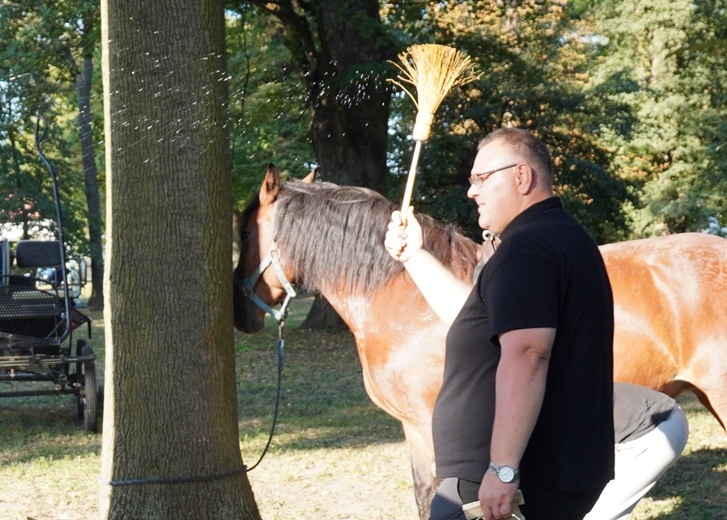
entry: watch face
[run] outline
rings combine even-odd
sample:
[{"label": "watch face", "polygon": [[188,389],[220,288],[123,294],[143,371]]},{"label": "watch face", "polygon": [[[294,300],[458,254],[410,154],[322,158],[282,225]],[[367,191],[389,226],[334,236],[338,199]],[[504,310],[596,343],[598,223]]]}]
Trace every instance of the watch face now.
[{"label": "watch face", "polygon": [[514,480],[515,474],[514,469],[508,466],[504,466],[500,468],[498,475],[502,482],[508,483]]}]

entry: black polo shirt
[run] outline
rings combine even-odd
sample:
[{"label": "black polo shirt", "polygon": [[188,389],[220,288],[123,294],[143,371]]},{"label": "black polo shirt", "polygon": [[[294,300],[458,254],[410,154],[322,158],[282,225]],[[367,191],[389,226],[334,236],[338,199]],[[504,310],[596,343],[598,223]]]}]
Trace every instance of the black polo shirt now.
[{"label": "black polo shirt", "polygon": [[454,477],[480,481],[488,468],[495,401],[495,377],[500,355],[499,334],[511,330],[542,327],[556,328],[542,409],[520,466],[522,480],[557,489],[573,491],[598,487],[613,478],[614,446],[612,360],[613,326],[613,299],[604,263],[595,242],[575,220],[563,210],[560,199],[554,197],[531,206],[515,218],[502,233],[500,246],[484,267],[471,294],[448,332],[443,384],[434,409],[433,430],[437,477]]}]

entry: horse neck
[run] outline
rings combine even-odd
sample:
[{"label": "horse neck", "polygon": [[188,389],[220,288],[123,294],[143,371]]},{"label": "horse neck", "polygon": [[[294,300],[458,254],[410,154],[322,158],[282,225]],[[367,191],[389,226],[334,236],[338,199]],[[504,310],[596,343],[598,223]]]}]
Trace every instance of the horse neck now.
[{"label": "horse neck", "polygon": [[[281,197],[277,222],[278,240],[282,256],[294,272],[295,281],[319,290],[355,333],[368,327],[372,317],[390,321],[392,316],[380,315],[377,309],[384,308],[394,311],[391,302],[401,300],[405,305],[425,309],[421,295],[400,264],[390,257],[383,247],[383,235],[394,207],[390,202],[365,190],[332,186],[319,187],[297,185]],[[473,268],[476,262],[476,245],[458,233],[439,224],[425,214],[419,217],[427,238],[426,247],[445,265],[449,266],[458,277],[471,279]]]},{"label": "horse neck", "polygon": [[[324,284],[319,285],[319,290],[322,295],[339,315],[357,339],[369,336],[372,330],[381,330],[384,323],[388,325],[397,320],[396,315],[402,317],[406,315],[406,307],[413,311],[420,311],[428,305],[414,283],[405,273],[401,272],[382,287],[374,292],[354,291],[349,291],[339,286]],[[398,308],[399,313],[392,315],[392,310]]]}]

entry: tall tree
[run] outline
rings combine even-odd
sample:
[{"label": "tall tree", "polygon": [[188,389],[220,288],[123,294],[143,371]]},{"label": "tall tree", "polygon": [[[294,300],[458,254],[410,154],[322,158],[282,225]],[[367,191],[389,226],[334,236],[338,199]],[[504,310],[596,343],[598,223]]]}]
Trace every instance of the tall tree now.
[{"label": "tall tree", "polygon": [[91,98],[94,73],[94,58],[99,38],[98,30],[99,22],[98,2],[94,0],[85,0],[79,3],[77,46],[80,50],[78,59],[69,51],[69,63],[75,78],[78,112],[78,133],[81,147],[83,174],[87,207],[87,217],[89,241],[89,255],[91,259],[91,285],[92,291],[87,303],[90,308],[103,308],[104,295],[103,288],[104,261],[103,254],[103,227],[95,145],[93,135],[93,119]]},{"label": "tall tree", "polygon": [[101,518],[140,518],[149,519],[192,518],[258,519],[259,515],[239,452],[232,319],[230,218],[232,214],[223,0],[102,0],[102,16],[105,131],[106,137],[108,263],[106,273],[106,400],[102,457]]},{"label": "tall tree", "polygon": [[724,2],[708,0],[648,0],[636,2],[617,0],[581,1],[594,12],[603,52],[591,73],[605,98],[618,99],[628,106],[637,122],[628,132],[612,133],[603,143],[617,151],[616,165],[635,182],[638,199],[626,207],[635,237],[706,229],[712,219],[727,221],[727,182],[723,173],[727,168],[727,156],[724,152],[727,141],[727,96],[727,68],[724,63],[727,47],[727,19]]},{"label": "tall tree", "polygon": [[227,44],[230,75],[230,108],[232,137],[233,177],[236,209],[242,210],[256,194],[260,184],[261,176],[269,162],[274,162],[284,177],[300,177],[318,162],[308,134],[312,109],[306,105],[306,88],[295,68],[291,64],[291,55],[284,42],[282,24],[268,13],[253,6],[238,6],[235,15],[228,15]]},{"label": "tall tree", "polygon": [[[0,33],[3,41],[13,42],[0,51],[0,60],[8,70],[0,89],[6,98],[8,111],[0,116],[7,127],[9,136],[23,128],[28,133],[27,121],[38,113],[44,115],[52,127],[71,127],[65,122],[73,104],[78,112],[75,132],[54,131],[52,146],[48,146],[48,151],[55,150],[54,162],[57,166],[63,192],[62,204],[65,215],[65,236],[71,239],[78,253],[89,254],[91,258],[92,290],[88,306],[99,308],[103,303],[103,264],[102,223],[98,173],[92,127],[93,120],[91,107],[94,54],[98,51],[99,31],[98,0],[66,0],[50,4],[38,4],[33,10],[23,3],[3,3],[0,7]],[[14,192],[30,183],[17,181]],[[78,204],[83,192],[87,203]],[[20,198],[28,199],[31,193],[24,192]],[[81,169],[84,175],[74,175]],[[80,153],[81,160],[73,160]],[[88,239],[80,237],[88,232]],[[47,218],[44,210],[39,213]]]},{"label": "tall tree", "polygon": [[313,1],[283,0],[272,2],[254,0],[240,3],[260,6],[278,19],[282,25],[285,41],[295,66],[307,90],[307,102],[312,106],[312,120],[309,130],[322,178],[344,184],[361,185],[382,191],[387,173],[386,152],[390,91],[385,82],[385,62],[394,56],[391,40],[380,19],[378,2],[374,0],[357,0]]}]

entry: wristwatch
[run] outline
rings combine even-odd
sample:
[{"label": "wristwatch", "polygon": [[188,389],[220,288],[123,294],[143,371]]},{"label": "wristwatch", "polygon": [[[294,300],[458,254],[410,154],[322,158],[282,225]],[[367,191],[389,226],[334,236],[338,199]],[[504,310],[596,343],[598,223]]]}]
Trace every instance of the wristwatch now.
[{"label": "wristwatch", "polygon": [[510,483],[518,479],[519,475],[519,471],[511,467],[506,465],[500,466],[495,465],[492,461],[489,464],[489,469],[498,477],[501,482],[506,483]]}]

